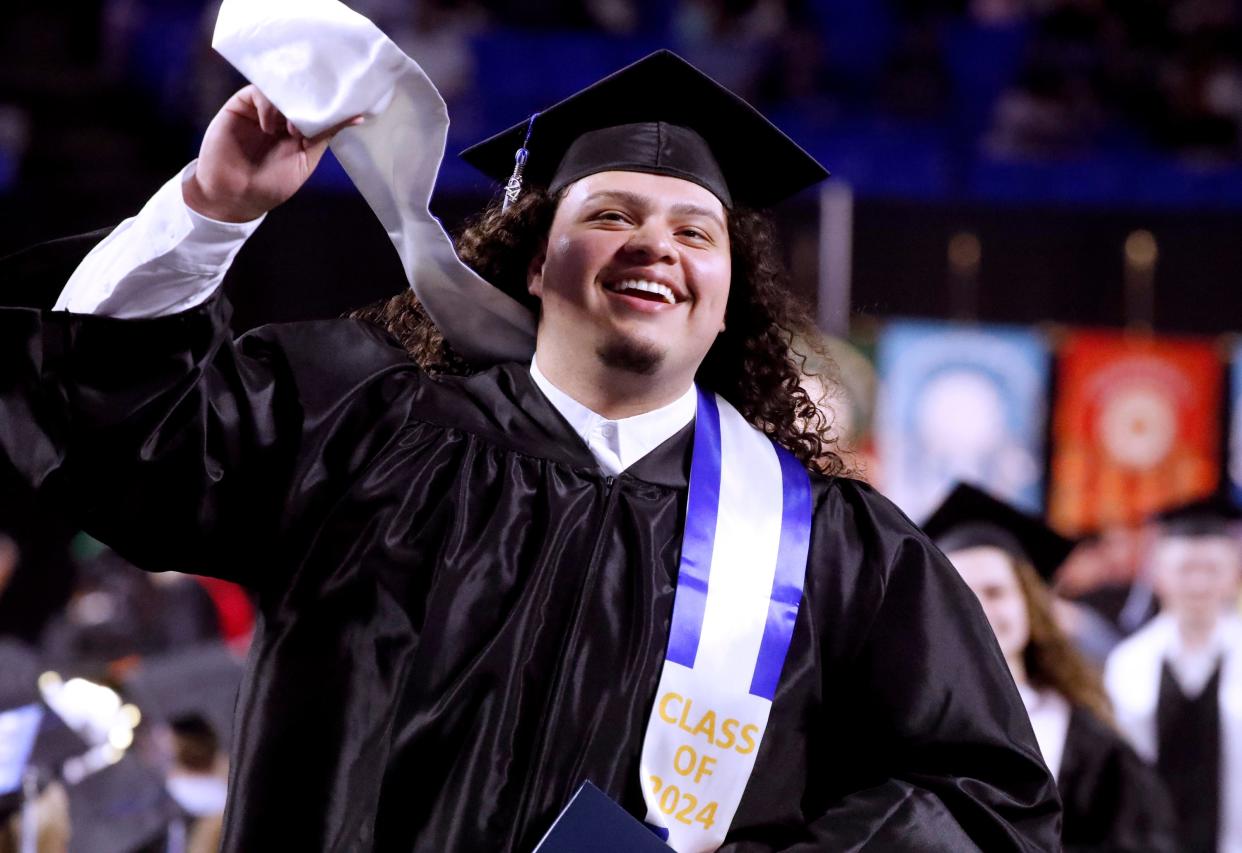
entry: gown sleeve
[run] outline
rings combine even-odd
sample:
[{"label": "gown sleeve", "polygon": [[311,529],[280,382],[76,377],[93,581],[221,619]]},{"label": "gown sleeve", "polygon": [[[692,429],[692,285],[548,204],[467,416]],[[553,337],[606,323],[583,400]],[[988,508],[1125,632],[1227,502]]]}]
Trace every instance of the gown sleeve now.
[{"label": "gown sleeve", "polygon": [[397,428],[398,415],[389,404],[401,385],[418,373],[404,353],[373,328],[349,320],[270,326],[233,341],[227,303],[220,295],[193,309],[168,316],[128,320],[47,310],[69,272],[101,234],[46,245],[0,262],[0,340],[0,462],[67,511],[76,523],[143,569],[178,570],[255,584],[306,538],[338,490]]},{"label": "gown sleeve", "polygon": [[[837,675],[828,675],[824,690],[833,732],[814,758],[835,768],[836,791],[827,793],[822,811],[807,813],[809,839],[782,848],[797,853],[826,850],[921,851],[1046,851],[1059,849],[1061,813],[1055,781],[1042,760],[1025,709],[979,603],[941,553],[891,504],[862,485],[850,486],[845,500],[853,506],[839,518],[817,520],[818,533],[837,563],[859,566],[858,592],[843,597],[842,612],[829,617],[822,637],[846,636],[855,645]],[[812,567],[820,576],[849,574],[828,564]]]}]

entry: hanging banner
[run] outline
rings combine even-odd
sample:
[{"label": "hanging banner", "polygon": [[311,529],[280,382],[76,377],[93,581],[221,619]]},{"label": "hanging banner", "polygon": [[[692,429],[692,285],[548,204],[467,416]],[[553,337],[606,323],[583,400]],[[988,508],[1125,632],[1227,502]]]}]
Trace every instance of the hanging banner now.
[{"label": "hanging banner", "polygon": [[1228,451],[1230,488],[1234,501],[1242,504],[1242,341],[1234,345],[1231,355],[1230,376],[1230,402],[1229,443]]},{"label": "hanging banner", "polygon": [[916,522],[924,519],[941,501],[956,481],[968,481],[1035,513],[1042,509],[1044,442],[1049,373],[1049,349],[1043,334],[1016,328],[905,321],[887,325],[880,338],[876,357],[880,383],[875,424],[877,463],[872,480]]},{"label": "hanging banner", "polygon": [[1224,371],[1212,343],[1198,340],[1150,338],[1109,332],[1079,332],[1069,336],[1059,354],[1056,401],[1054,405],[1049,519],[1062,534],[1077,535],[1111,526],[1137,524],[1160,508],[1207,494],[1217,486],[1220,463],[1220,421]]}]

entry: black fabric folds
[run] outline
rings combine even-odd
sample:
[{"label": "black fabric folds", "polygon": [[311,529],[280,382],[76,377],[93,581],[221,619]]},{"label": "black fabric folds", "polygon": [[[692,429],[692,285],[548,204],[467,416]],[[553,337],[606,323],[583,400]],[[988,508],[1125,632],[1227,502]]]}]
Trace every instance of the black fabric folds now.
[{"label": "black fabric folds", "polygon": [[1157,738],[1157,766],[1171,793],[1178,820],[1182,853],[1216,853],[1220,819],[1221,731],[1219,692],[1221,667],[1220,662],[1203,689],[1196,697],[1187,697],[1166,661],[1162,666],[1156,716]]},{"label": "black fabric folds", "polygon": [[[268,327],[231,341],[225,303],[218,298],[195,310],[161,319],[122,321],[19,308],[0,309],[0,461],[73,509],[87,529],[139,566],[210,574],[243,582],[258,592],[261,618],[238,703],[225,850],[530,851],[582,780],[589,779],[638,817],[644,815],[637,770],[646,721],[659,678],[674,592],[692,426],[615,479],[598,472],[590,453],[535,387],[524,365],[506,365],[467,379],[431,381],[379,332],[347,320]],[[1058,798],[1007,670],[975,598],[927,539],[888,502],[858,481],[816,478],[811,558],[804,601],[754,772],[725,846],[725,851],[1053,850],[1060,832]]]},{"label": "black fabric folds", "polygon": [[1179,853],[1176,824],[1169,795],[1154,769],[1145,763],[1113,728],[1082,707],[1075,707],[1071,713],[1058,779],[1063,806],[1063,843],[1066,853]]}]

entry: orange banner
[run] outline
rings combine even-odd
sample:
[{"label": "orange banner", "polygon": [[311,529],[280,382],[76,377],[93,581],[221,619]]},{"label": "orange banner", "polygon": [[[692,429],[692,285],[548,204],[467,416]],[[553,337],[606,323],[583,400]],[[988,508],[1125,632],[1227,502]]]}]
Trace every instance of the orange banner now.
[{"label": "orange banner", "polygon": [[1134,524],[1167,505],[1204,495],[1216,488],[1220,470],[1220,419],[1223,385],[1223,365],[1212,343],[1196,340],[1163,339],[1102,332],[1071,333],[1059,353],[1056,398],[1054,402],[1049,517],[1054,527],[1071,536],[1119,524]]}]

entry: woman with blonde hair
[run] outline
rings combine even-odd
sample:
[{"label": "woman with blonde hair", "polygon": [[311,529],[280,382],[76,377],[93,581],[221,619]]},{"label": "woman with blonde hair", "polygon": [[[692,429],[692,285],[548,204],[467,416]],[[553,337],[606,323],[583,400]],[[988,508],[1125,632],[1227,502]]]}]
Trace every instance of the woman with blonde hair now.
[{"label": "woman with blonde hair", "polygon": [[1153,770],[1143,762],[1114,728],[1111,707],[1099,675],[1074,646],[1055,619],[1053,595],[1047,582],[1074,545],[1036,519],[976,488],[960,484],[923,526],[978,598],[1020,692],[1045,761],[1056,778],[1064,809],[1062,839],[1066,851],[1176,851],[1173,814],[1168,795]]}]

